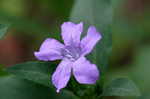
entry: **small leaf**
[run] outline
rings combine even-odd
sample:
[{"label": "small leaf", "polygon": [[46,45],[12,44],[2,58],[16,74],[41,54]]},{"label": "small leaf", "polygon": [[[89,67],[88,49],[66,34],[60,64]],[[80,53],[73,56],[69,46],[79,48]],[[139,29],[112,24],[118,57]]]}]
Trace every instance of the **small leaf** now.
[{"label": "small leaf", "polygon": [[104,89],[104,91],[102,95],[105,96],[140,96],[140,92],[138,88],[137,87],[134,82],[126,78],[118,78],[114,80]]},{"label": "small leaf", "polygon": [[0,24],[0,39],[4,36],[7,31],[8,27],[8,25],[4,24]]},{"label": "small leaf", "polygon": [[12,66],[6,69],[8,70],[5,71],[9,71],[8,72],[13,74],[21,78],[22,78],[38,83],[43,85],[48,86],[50,87],[51,83],[50,84],[51,80],[51,76],[50,76],[51,74],[49,73],[52,73],[52,68],[55,66],[51,66],[53,65],[48,63],[48,62],[25,62],[27,63],[18,64],[14,66]]}]

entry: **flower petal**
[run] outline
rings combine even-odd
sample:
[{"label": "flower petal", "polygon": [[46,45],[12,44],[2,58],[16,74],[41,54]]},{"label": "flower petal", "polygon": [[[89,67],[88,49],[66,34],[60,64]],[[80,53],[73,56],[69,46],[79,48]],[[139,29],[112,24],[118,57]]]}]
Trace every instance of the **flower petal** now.
[{"label": "flower petal", "polygon": [[58,41],[54,39],[50,38],[49,38],[45,40],[42,44],[40,48],[39,52],[35,52],[34,55],[35,55],[37,59],[47,61],[51,60],[62,59],[61,53],[61,49],[64,48],[64,45],[62,44]]},{"label": "flower petal", "polygon": [[100,32],[99,34],[94,26],[90,26],[88,30],[87,34],[81,41],[81,46],[83,54],[84,55],[89,54],[92,50],[96,44],[101,38]]},{"label": "flower petal", "polygon": [[82,57],[78,59],[73,65],[73,73],[77,81],[82,84],[92,84],[96,83],[96,79],[97,81],[99,77],[99,72],[95,64],[91,64],[88,60],[87,61],[85,57]]},{"label": "flower petal", "polygon": [[52,76],[52,82],[57,89],[57,93],[58,91],[59,93],[60,89],[64,88],[67,84],[69,80],[71,75],[71,71],[72,63],[71,62],[67,60],[63,60],[59,65],[56,70]]},{"label": "flower petal", "polygon": [[65,44],[67,45],[71,45],[73,43],[77,43],[77,45],[80,41],[80,37],[83,30],[83,24],[81,21],[79,24],[75,24],[71,22],[64,22],[61,27],[62,33],[62,37],[64,41]]}]

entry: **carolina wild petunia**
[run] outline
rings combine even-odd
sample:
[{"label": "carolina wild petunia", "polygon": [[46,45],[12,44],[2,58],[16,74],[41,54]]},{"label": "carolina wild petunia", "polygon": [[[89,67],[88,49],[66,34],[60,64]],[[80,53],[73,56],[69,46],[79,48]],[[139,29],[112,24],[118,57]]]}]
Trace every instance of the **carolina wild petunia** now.
[{"label": "carolina wild petunia", "polygon": [[77,24],[70,22],[64,22],[61,27],[62,32],[61,34],[63,41],[64,39],[64,44],[62,44],[58,41],[52,38],[48,38],[44,41],[39,50],[39,51],[34,53],[34,54],[38,60],[48,61],[52,61],[60,59],[62,60],[61,62],[56,69],[52,76],[52,81],[53,85],[57,88],[57,92],[60,92],[60,89],[64,88],[67,84],[71,76],[71,74],[73,74],[76,80],[81,84],[95,84],[99,77],[99,72],[95,64],[93,64],[86,59],[85,56],[90,53],[96,44],[101,38],[101,36],[99,32],[98,33],[96,29],[94,26],[90,26],[87,32],[87,34],[81,41],[80,38],[81,34],[83,30],[83,23],[81,22],[78,24]]}]

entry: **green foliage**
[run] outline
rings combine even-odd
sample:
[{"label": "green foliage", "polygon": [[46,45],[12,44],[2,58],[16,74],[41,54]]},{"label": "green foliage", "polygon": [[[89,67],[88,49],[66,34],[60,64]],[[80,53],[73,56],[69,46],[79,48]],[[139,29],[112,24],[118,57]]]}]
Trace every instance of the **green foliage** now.
[{"label": "green foliage", "polygon": [[140,94],[139,90],[135,84],[134,82],[127,78],[118,78],[114,79],[108,86],[105,87],[107,88],[104,88],[104,91],[102,95],[105,96],[140,96]]},{"label": "green foliage", "polygon": [[14,76],[2,76],[4,77],[0,77],[0,99],[77,99],[73,94],[67,91],[63,91],[62,93],[58,94],[53,89],[37,84],[31,82],[26,80],[20,79]]},{"label": "green foliage", "polygon": [[149,86],[150,82],[150,76],[149,78],[150,73],[149,71],[150,69],[150,65],[149,67],[150,61],[149,62],[150,56],[150,46],[142,46],[142,48],[139,48],[136,52],[134,63],[132,64],[133,66],[130,71],[129,70],[131,76],[136,82],[139,86],[139,87],[143,93],[147,93],[145,92],[149,91],[149,87],[146,86]]},{"label": "green foliage", "polygon": [[4,24],[0,24],[0,39],[4,36],[7,31],[8,27],[8,25]]},{"label": "green foliage", "polygon": [[49,62],[28,62],[26,63],[18,64],[14,66],[7,68],[6,72],[7,71],[10,73],[14,74],[19,77],[22,78],[32,81],[36,83],[37,83],[50,87],[51,85],[51,74],[54,70],[53,71],[54,67],[53,65],[48,63]]},{"label": "green foliage", "polygon": [[[6,69],[6,71],[17,76],[17,77],[25,79],[38,84],[45,85],[43,86],[48,87],[54,90],[54,87],[51,82],[51,76],[55,69],[56,65],[57,64],[52,64],[52,61],[51,63],[47,62],[25,62],[27,63],[18,64],[10,67]],[[71,79],[71,81],[69,85],[68,86],[72,88],[65,88],[67,89],[71,89],[70,91],[74,92],[77,96],[86,97],[87,97],[87,95],[92,97],[96,97],[96,94],[98,94],[101,89],[101,88],[95,85],[90,85],[92,86],[86,85],[82,85],[78,84],[75,80]],[[95,94],[94,96],[91,96],[91,94]],[[64,88],[63,91],[65,91]]]},{"label": "green foliage", "polygon": [[[53,65],[55,64],[51,64],[48,62],[28,62],[26,63],[18,64],[14,66],[7,68],[6,71],[17,76],[18,78],[22,78],[31,81],[29,82],[33,82],[39,84],[41,85],[39,86],[44,86],[49,88],[54,92],[52,93],[49,91],[50,94],[52,94],[56,92],[56,91],[52,85],[51,84],[51,73],[53,73],[54,69],[55,69]],[[62,96],[64,97],[68,97],[69,94],[73,99],[76,98],[75,96],[68,91],[63,90],[65,91],[62,92]],[[44,90],[46,89],[43,89],[40,91]],[[67,98],[62,98],[65,99]],[[54,99],[56,99],[55,97]]]},{"label": "green foliage", "polygon": [[86,28],[91,25],[94,25],[102,35],[102,39],[97,45],[95,49],[92,54],[91,60],[97,64],[101,69],[104,72],[108,66],[108,58],[110,55],[112,44],[111,26],[112,22],[112,7],[111,0],[77,0],[74,5],[73,10],[71,14],[71,21],[76,22],[84,21],[83,22],[85,23],[86,27]]}]

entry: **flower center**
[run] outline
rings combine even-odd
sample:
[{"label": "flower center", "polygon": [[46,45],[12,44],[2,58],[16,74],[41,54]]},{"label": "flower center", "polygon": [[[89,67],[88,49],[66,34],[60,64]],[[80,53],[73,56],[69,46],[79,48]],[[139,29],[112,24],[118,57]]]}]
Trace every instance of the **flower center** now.
[{"label": "flower center", "polygon": [[81,48],[79,47],[71,46],[67,46],[63,49],[62,50],[62,55],[63,57],[68,59],[72,61],[74,61],[78,59],[80,57],[81,53]]}]

